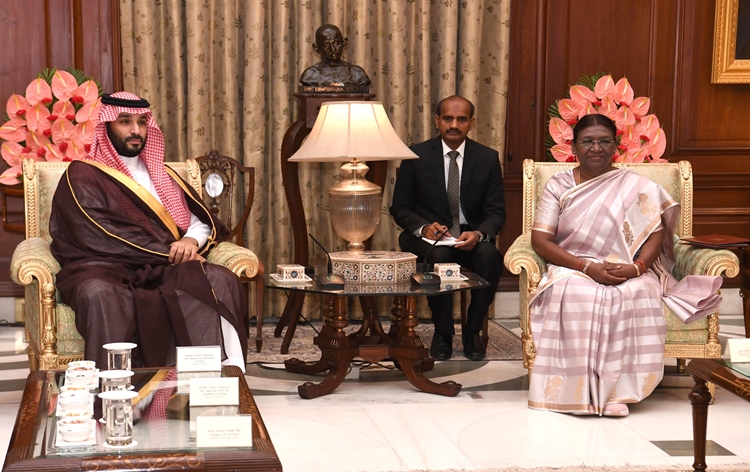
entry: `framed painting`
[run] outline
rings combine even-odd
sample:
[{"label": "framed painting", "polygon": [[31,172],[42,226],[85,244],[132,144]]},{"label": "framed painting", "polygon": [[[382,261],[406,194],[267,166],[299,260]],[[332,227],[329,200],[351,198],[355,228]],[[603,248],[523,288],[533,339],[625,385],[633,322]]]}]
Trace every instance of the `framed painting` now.
[{"label": "framed painting", "polygon": [[716,9],[714,39],[714,48],[712,70],[712,83],[718,84],[745,83],[750,83],[750,0],[716,0]]}]

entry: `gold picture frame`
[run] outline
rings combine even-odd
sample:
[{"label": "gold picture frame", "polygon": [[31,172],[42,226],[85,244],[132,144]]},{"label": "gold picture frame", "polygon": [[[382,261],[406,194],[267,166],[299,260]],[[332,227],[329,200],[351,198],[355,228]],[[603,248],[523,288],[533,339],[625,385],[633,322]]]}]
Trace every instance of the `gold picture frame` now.
[{"label": "gold picture frame", "polygon": [[737,58],[737,37],[739,29],[743,38],[750,34],[750,21],[739,23],[740,2],[744,10],[750,7],[750,0],[716,0],[716,9],[714,39],[714,46],[712,74],[712,84],[727,84],[750,83],[750,58],[743,53],[741,58]]}]

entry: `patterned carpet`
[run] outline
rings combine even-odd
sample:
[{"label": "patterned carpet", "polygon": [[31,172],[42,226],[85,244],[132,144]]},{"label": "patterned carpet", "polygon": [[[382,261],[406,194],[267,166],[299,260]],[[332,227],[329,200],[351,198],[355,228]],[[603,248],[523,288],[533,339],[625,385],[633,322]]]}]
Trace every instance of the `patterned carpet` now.
[{"label": "patterned carpet", "polygon": [[[321,321],[314,321],[311,326],[306,323],[298,325],[287,355],[279,354],[283,338],[274,338],[273,333],[277,325],[265,322],[263,328],[263,345],[261,353],[255,352],[253,339],[250,340],[251,350],[248,356],[248,362],[281,363],[285,360],[294,357],[308,362],[320,359],[320,352],[313,342],[313,338],[320,330],[322,325]],[[517,360],[522,359],[522,351],[520,338],[502,326],[490,320],[488,329],[489,333],[489,341],[486,360]],[[418,325],[416,330],[424,345],[428,348],[434,331],[432,324],[427,323]],[[456,334],[453,338],[454,350],[452,360],[467,360],[462,356],[461,329],[460,323],[455,325]],[[362,325],[355,322],[350,322],[350,326],[346,329],[347,333],[352,333]],[[383,322],[384,330],[388,332],[389,322]]]}]

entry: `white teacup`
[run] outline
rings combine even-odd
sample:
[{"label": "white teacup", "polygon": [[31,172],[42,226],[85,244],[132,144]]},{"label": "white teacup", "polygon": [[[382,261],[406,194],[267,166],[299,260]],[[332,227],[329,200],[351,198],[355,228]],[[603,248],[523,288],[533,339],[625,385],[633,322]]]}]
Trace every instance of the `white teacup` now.
[{"label": "white teacup", "polygon": [[72,410],[64,411],[59,415],[61,419],[64,418],[80,418],[91,419],[93,416],[93,411],[89,409],[81,409],[79,410]]},{"label": "white teacup", "polygon": [[68,363],[67,370],[96,370],[96,365],[95,361],[85,360],[81,360],[79,361],[73,361]]},{"label": "white teacup", "polygon": [[305,274],[305,267],[301,265],[291,264],[277,264],[277,278],[284,280],[288,280],[303,279]]},{"label": "white teacup", "polygon": [[434,272],[438,274],[441,279],[456,279],[461,278],[460,265],[453,263],[434,263]]},{"label": "white teacup", "polygon": [[58,429],[63,439],[67,442],[80,442],[85,441],[90,437],[94,424],[94,422],[89,418],[76,417],[72,418],[61,418],[58,422]]},{"label": "white teacup", "polygon": [[92,369],[70,370],[70,369],[66,371],[66,379],[70,384],[75,385],[87,385],[92,383],[95,377],[96,373],[96,369]]},{"label": "white teacup", "polygon": [[64,411],[77,410],[81,410],[89,408],[91,401],[91,395],[87,392],[78,392],[70,391],[60,393],[58,397],[58,403]]}]

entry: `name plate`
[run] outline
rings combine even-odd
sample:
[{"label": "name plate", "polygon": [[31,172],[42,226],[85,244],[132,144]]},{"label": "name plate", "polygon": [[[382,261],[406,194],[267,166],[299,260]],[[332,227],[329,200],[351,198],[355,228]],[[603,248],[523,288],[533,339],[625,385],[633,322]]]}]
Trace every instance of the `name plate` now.
[{"label": "name plate", "polygon": [[746,363],[750,362],[750,339],[738,338],[733,339],[728,339],[728,348],[730,356],[730,361],[733,363]]},{"label": "name plate", "polygon": [[235,377],[222,377],[218,378],[190,378],[190,406],[196,406],[236,405],[239,405],[239,379]]},{"label": "name plate", "polygon": [[176,358],[176,366],[178,372],[192,372],[215,371],[221,371],[221,350],[220,346],[193,346],[189,347],[177,347]]},{"label": "name plate", "polygon": [[252,415],[239,415],[237,416],[201,416],[197,417],[197,435],[196,440],[198,448],[224,447],[252,447]]}]

